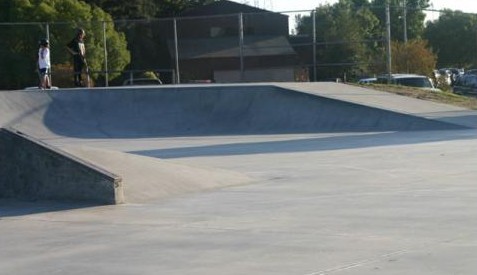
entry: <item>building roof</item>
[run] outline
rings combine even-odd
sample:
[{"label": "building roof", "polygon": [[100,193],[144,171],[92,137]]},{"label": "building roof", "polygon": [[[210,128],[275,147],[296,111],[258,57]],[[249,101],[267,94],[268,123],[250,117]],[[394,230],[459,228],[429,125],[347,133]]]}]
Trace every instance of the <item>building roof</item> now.
[{"label": "building roof", "polygon": [[[180,60],[188,59],[219,58],[240,57],[240,52],[239,41],[238,37],[223,37],[219,38],[184,39],[178,40],[179,56]],[[282,36],[246,36],[244,39],[243,56],[246,57],[289,55],[296,55],[296,53],[289,43],[286,37]],[[169,39],[168,44],[171,53],[174,53],[174,41]]]}]

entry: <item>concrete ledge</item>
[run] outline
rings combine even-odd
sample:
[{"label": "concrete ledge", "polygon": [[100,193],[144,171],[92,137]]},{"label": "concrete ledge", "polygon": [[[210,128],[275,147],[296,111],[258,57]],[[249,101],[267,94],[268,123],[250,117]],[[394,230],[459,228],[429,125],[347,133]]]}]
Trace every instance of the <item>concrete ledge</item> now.
[{"label": "concrete ledge", "polygon": [[104,204],[116,204],[124,202],[123,186],[121,178],[98,167],[25,134],[10,128],[0,128],[0,198],[16,198],[32,200],[68,200],[90,202]]}]

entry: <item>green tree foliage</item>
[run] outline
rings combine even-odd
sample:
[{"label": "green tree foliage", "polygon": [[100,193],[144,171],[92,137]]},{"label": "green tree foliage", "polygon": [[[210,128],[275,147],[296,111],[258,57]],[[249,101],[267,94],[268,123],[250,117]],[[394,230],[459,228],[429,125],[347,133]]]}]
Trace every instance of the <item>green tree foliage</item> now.
[{"label": "green tree foliage", "polygon": [[201,6],[209,4],[219,0],[162,0],[159,6],[159,12],[155,15],[158,17],[170,17],[175,16],[184,11],[188,9],[190,9]]},{"label": "green tree foliage", "polygon": [[159,0],[161,1],[153,0],[84,0],[88,3],[100,7],[111,15],[115,19],[146,19],[170,17],[176,16],[184,10],[208,4],[218,0]]},{"label": "green tree foliage", "polygon": [[[168,53],[169,51],[167,43],[168,36],[173,32],[173,27],[172,20],[168,19],[173,17],[188,9],[207,4],[218,0],[116,0],[84,0],[89,4],[100,7],[111,14],[114,19],[124,19],[115,26],[126,34],[128,42],[128,48],[132,56],[132,60],[127,69],[131,71],[152,70],[168,70],[171,66],[171,58]],[[169,18],[167,19],[158,19],[160,18]],[[127,19],[136,19],[130,21]]]},{"label": "green tree foliage", "polygon": [[[387,0],[341,0],[333,5],[320,6],[316,10],[318,50],[317,57],[318,63],[332,64],[354,64],[347,70],[344,66],[338,67],[325,67],[318,72],[321,77],[328,78],[330,73],[336,77],[344,74],[351,75],[379,74],[385,71],[385,51],[383,42],[385,31],[385,5]],[[423,36],[425,15],[423,10],[429,6],[429,0],[406,0],[407,14],[407,33],[410,43],[406,45],[397,42],[393,42],[393,58],[396,71],[428,74],[433,70],[429,66],[435,65],[435,55],[429,50],[426,42],[421,40]],[[391,23],[392,41],[403,41],[404,35],[403,14],[404,0],[390,0]],[[298,17],[297,34],[310,34],[312,29],[311,17]],[[423,58],[418,57],[415,53],[423,53]],[[322,40],[325,46],[319,46]]]},{"label": "green tree foliage", "polygon": [[392,40],[404,41],[404,3],[406,3],[406,9],[407,35],[408,39],[419,39],[423,36],[425,25],[424,26],[425,16],[426,16],[423,10],[429,7],[429,0],[371,0],[371,8],[373,12],[380,20],[383,33],[385,32],[385,7],[386,1],[390,1],[390,12],[391,28]]},{"label": "green tree foliage", "polygon": [[433,49],[438,54],[438,67],[460,67],[469,68],[477,66],[477,46],[476,42],[477,36],[477,16],[474,14],[468,14],[458,11],[445,10],[435,22],[428,22],[425,33],[425,37],[429,42]]},{"label": "green tree foliage", "polygon": [[[376,39],[380,39],[379,26],[379,21],[369,9],[367,1],[359,0],[341,0],[333,5],[325,5],[321,6],[316,9],[316,33],[318,44],[317,59],[319,64],[339,63],[343,66],[327,67],[320,67],[318,74],[321,78],[326,78],[347,75],[359,75],[366,74],[368,65],[378,45]],[[307,16],[298,18],[297,33],[302,34],[312,33],[312,22],[311,16]]]},{"label": "green tree foliage", "polygon": [[[108,22],[106,26],[107,50],[110,71],[121,71],[130,62],[130,55],[126,48],[126,40],[124,34],[115,31],[114,26],[111,22],[111,17],[100,8],[91,6],[81,1],[73,0],[3,0],[2,7],[0,11],[0,17],[4,22],[50,22],[49,27],[52,65],[69,63],[71,58],[65,50],[65,45],[75,36],[75,28],[80,27],[85,28],[87,35],[86,45],[88,62],[92,71],[100,71],[104,69],[103,21]],[[18,25],[0,25],[0,33],[2,37],[9,37],[2,40],[0,55],[2,62],[0,66],[0,87],[7,88],[19,88],[26,83],[36,84],[37,78],[35,74],[38,45],[37,41],[41,38],[46,37],[47,31],[45,23]],[[119,74],[111,74],[111,79]]]},{"label": "green tree foliage", "polygon": [[143,19],[152,18],[156,16],[158,9],[157,1],[151,0],[85,0],[85,2],[91,5],[96,6],[101,8],[111,15],[115,19]]}]

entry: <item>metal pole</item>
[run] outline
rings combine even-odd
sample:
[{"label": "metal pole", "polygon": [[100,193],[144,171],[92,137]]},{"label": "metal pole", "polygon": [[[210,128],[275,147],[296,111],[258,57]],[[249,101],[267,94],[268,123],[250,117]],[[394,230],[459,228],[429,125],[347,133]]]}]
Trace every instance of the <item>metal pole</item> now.
[{"label": "metal pole", "polygon": [[46,23],[46,39],[50,40],[50,34],[49,23]]},{"label": "metal pole", "polygon": [[178,43],[178,39],[177,24],[177,20],[175,17],[173,20],[174,37],[174,41],[175,59],[175,63],[176,77],[175,82],[176,80],[176,84],[180,84],[181,80],[180,81],[179,60]]},{"label": "metal pole", "polygon": [[405,49],[406,71],[408,74],[409,72],[409,67],[408,52],[407,41],[408,43],[407,26],[407,0],[403,0],[403,36],[404,34],[403,40]]},{"label": "metal pole", "polygon": [[[50,40],[50,34],[49,23],[46,23],[46,40],[47,38],[49,42]],[[52,86],[52,74],[51,69],[53,68],[50,68],[48,74],[49,74],[50,86]],[[51,57],[51,46],[50,48],[50,59]]]},{"label": "metal pole", "polygon": [[406,45],[408,41],[407,28],[407,0],[403,0],[403,23],[404,27],[403,31],[404,35],[404,42]]},{"label": "metal pole", "polygon": [[104,49],[104,53],[105,61],[104,59],[105,75],[105,87],[108,87],[109,85],[109,80],[108,61],[107,47],[106,30],[106,21],[103,21],[103,37]]},{"label": "metal pole", "polygon": [[244,44],[244,36],[243,19],[243,15],[241,12],[238,16],[239,22],[239,47],[240,67],[240,82],[243,82],[244,80],[244,48],[243,50]]},{"label": "metal pole", "polygon": [[317,64],[316,51],[317,53],[316,44],[317,40],[316,31],[316,10],[313,10],[312,13],[312,23],[313,27],[312,28],[313,32],[312,36],[313,42],[313,81],[316,82],[317,80]]},{"label": "metal pole", "polygon": [[386,38],[387,44],[386,42],[387,58],[387,65],[388,83],[390,83],[391,79],[392,66],[391,61],[392,61],[391,42],[391,30],[390,13],[390,9],[389,0],[387,0],[386,3],[385,11],[386,15]]}]

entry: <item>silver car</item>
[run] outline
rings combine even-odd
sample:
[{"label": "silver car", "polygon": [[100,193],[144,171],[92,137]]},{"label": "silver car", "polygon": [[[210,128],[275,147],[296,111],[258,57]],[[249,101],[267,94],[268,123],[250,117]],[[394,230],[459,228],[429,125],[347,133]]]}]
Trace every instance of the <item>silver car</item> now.
[{"label": "silver car", "polygon": [[[411,74],[391,74],[390,79],[390,84],[406,86],[419,88],[434,91],[442,91],[436,88],[435,88],[433,83],[429,77],[423,75]],[[388,84],[388,75],[382,75],[377,78],[377,83]]]}]

